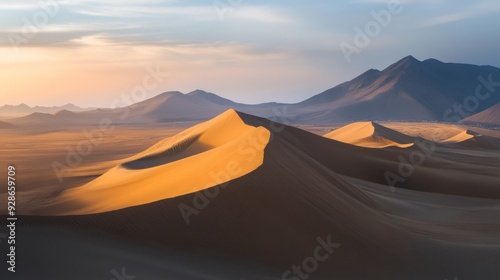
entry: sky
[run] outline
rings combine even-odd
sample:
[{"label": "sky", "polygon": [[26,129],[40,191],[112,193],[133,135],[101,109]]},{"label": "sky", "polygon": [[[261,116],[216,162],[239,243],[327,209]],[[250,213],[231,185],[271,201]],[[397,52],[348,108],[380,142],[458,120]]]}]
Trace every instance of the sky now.
[{"label": "sky", "polygon": [[186,93],[200,88],[238,102],[253,104],[272,101],[290,103],[301,101],[343,82],[352,79],[370,68],[381,69],[410,54],[420,60],[434,58],[447,62],[459,62],[500,67],[498,28],[500,24],[500,1],[428,0],[367,0],[325,1],[196,0],[189,1],[171,0],[36,0],[0,1],[0,105],[25,103],[31,106],[58,106],[69,103],[84,107],[117,107],[125,95],[135,103],[166,91],[180,91]]}]

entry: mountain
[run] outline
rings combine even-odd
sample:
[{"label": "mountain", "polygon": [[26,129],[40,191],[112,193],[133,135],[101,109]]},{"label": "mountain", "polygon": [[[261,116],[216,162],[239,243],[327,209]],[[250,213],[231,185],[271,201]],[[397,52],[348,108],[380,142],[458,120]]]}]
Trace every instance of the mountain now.
[{"label": "mountain", "polygon": [[108,109],[97,109],[80,112],[74,112],[66,110],[62,110],[55,113],[33,113],[27,116],[17,118],[8,120],[16,125],[25,126],[35,125],[38,126],[48,126],[55,125],[59,127],[72,126],[76,124],[83,125],[95,125],[104,120],[109,120],[115,124],[128,124],[132,123],[139,124],[150,124],[170,122],[192,122],[210,119],[218,115],[231,108],[264,117],[272,117],[279,113],[287,105],[276,103],[268,103],[252,105],[237,103],[214,94],[200,90],[196,90],[186,94],[177,91],[167,92],[158,95],[149,99],[122,108]]},{"label": "mountain", "polygon": [[[297,271],[292,265],[308,266],[309,279],[444,279],[451,273],[470,279],[497,280],[500,270],[495,260],[500,259],[499,236],[500,210],[498,206],[498,171],[500,159],[488,153],[477,153],[478,160],[473,162],[450,149],[430,146],[422,147],[369,149],[339,142],[292,127],[274,123],[267,119],[229,110],[212,120],[199,124],[160,142],[145,151],[126,159],[96,179],[82,186],[48,194],[23,194],[35,198],[21,209],[26,237],[22,240],[35,240],[33,247],[20,247],[31,250],[30,270],[19,270],[23,279],[53,279],[54,272],[62,279],[76,274],[90,280],[112,268],[103,269],[99,258],[90,257],[96,250],[105,256],[122,256],[113,265],[137,271],[156,271],[149,279],[290,279]],[[208,255],[224,264],[235,260],[268,268],[265,272],[251,270],[232,277],[198,276],[188,269],[195,263],[187,262],[169,270],[168,263],[149,266],[149,258],[165,259],[165,253],[173,251],[179,256],[189,254]],[[402,174],[400,158],[420,161],[411,166],[412,175],[399,183],[392,192],[387,184],[385,173]],[[52,248],[49,262],[57,262],[62,259],[85,260],[87,266],[81,267],[81,262],[71,261],[56,271],[47,271],[38,256],[45,255],[45,247]],[[148,255],[136,253],[136,242],[151,242],[151,250]],[[91,250],[84,244],[107,237],[108,241]],[[128,244],[118,250],[108,246],[122,239]],[[424,162],[419,160],[419,154],[426,154]],[[61,254],[69,250],[72,254]]]},{"label": "mountain", "polygon": [[[296,104],[269,103],[252,105],[238,103],[198,89],[185,95],[179,92],[168,92],[133,105],[125,109],[128,113],[127,121],[159,122],[205,120],[213,117],[230,108],[246,113],[267,118],[284,118],[295,123],[320,123],[393,120],[412,121],[458,121],[465,116],[456,111],[458,105],[465,111],[477,102],[477,108],[472,108],[476,111],[480,111],[500,102],[500,95],[493,94],[496,81],[500,81],[500,69],[490,66],[481,66],[453,63],[444,63],[434,59],[420,61],[409,55],[381,71],[372,69],[351,80]],[[477,87],[481,89],[476,95]]]},{"label": "mountain", "polygon": [[22,127],[38,128],[47,127],[69,127],[77,125],[92,125],[99,124],[99,119],[102,119],[103,116],[97,115],[84,115],[66,110],[62,110],[55,113],[32,113],[26,116],[10,119],[9,122],[17,126]]},{"label": "mountain", "polygon": [[[476,111],[484,110],[500,101],[500,95],[494,93],[496,81],[500,81],[500,69],[490,66],[481,66],[453,63],[444,63],[434,59],[420,61],[411,56],[407,56],[382,71],[372,69],[350,81],[346,82],[297,104],[290,109],[296,113],[296,119],[300,121],[315,122],[344,122],[372,120],[455,121],[459,121],[463,116],[457,113],[454,106],[462,106],[466,109],[477,105]],[[480,86],[479,94],[481,98],[476,97],[476,89]],[[488,96],[483,101],[483,96]]]},{"label": "mountain", "polygon": [[177,121],[183,121],[204,120],[212,118],[231,108],[253,114],[265,117],[272,116],[274,108],[282,105],[274,103],[251,105],[237,103],[214,94],[200,90],[196,90],[186,94],[178,92],[168,92],[130,106],[130,119],[142,120],[150,120],[158,122]]},{"label": "mountain", "polygon": [[15,128],[17,127],[11,124],[6,122],[0,121],[0,129],[10,129]]},{"label": "mountain", "polygon": [[470,124],[478,124],[485,125],[500,126],[500,103],[497,104],[483,111],[466,118],[462,120],[463,123]]},{"label": "mountain", "polygon": [[17,117],[26,116],[33,113],[41,113],[52,114],[62,110],[65,110],[77,112],[88,110],[88,109],[81,108],[77,106],[72,104],[68,104],[61,106],[46,107],[40,106],[31,107],[25,104],[18,105],[8,105],[0,106],[0,116],[5,117]]},{"label": "mountain", "polygon": [[[110,119],[115,123],[156,123],[206,120],[216,116],[230,108],[257,116],[296,123],[341,123],[365,121],[434,121],[457,122],[475,112],[484,110],[500,102],[500,95],[494,93],[500,79],[500,69],[490,66],[481,66],[453,63],[444,63],[434,59],[420,61],[409,55],[381,71],[372,69],[351,80],[301,102],[293,104],[267,103],[252,105],[237,103],[208,92],[198,90],[185,94],[177,91],[167,92],[124,108],[92,110],[78,113],[76,118],[81,123],[94,124],[104,119]],[[58,107],[48,108],[36,107],[37,109],[21,104],[17,111],[53,114],[62,110],[78,112],[84,109]],[[60,116],[50,121],[60,124],[72,125],[69,119]],[[31,121],[37,123],[36,119],[31,116],[20,121],[26,124]],[[4,112],[13,112],[13,108],[2,106]],[[19,120],[12,120],[14,124]]]}]

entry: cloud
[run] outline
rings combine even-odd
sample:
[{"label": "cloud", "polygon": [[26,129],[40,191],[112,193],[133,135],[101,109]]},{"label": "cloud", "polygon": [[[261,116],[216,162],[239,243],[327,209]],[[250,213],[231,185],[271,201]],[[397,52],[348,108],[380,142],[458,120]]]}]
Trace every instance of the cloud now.
[{"label": "cloud", "polygon": [[444,3],[447,0],[352,0],[351,3],[355,3],[366,4],[370,3],[373,4],[388,4],[392,2],[398,2],[403,5],[416,4],[435,4],[435,5]]},{"label": "cloud", "polygon": [[30,10],[34,9],[39,8],[39,5],[32,3],[13,2],[10,3],[0,3],[0,10]]},{"label": "cloud", "polygon": [[462,7],[462,11],[441,15],[431,18],[425,21],[420,27],[431,27],[461,21],[478,17],[489,14],[494,13],[500,12],[500,3],[483,3],[479,2],[471,7]]},{"label": "cloud", "polygon": [[151,16],[170,16],[168,15],[187,16],[194,20],[202,18],[205,19],[214,19],[214,11],[208,6],[144,6],[124,5],[120,6],[104,5],[98,6],[87,6],[74,9],[74,12],[79,14],[100,17],[119,18],[123,18]]},{"label": "cloud", "polygon": [[264,6],[243,6],[238,8],[234,8],[234,11],[230,14],[229,18],[236,20],[247,20],[260,22],[273,23],[290,23],[296,21],[282,11],[268,7]]}]

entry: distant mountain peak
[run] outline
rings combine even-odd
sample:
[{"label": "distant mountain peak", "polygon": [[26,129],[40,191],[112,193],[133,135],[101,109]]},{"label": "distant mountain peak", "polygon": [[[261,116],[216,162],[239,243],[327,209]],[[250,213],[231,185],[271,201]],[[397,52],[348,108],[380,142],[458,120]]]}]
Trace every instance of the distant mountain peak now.
[{"label": "distant mountain peak", "polygon": [[[463,104],[472,97],[478,86],[478,77],[500,77],[500,68],[454,63],[444,63],[434,59],[421,61],[412,56],[406,56],[379,72],[375,70],[368,70],[355,78],[303,101],[299,105],[303,112],[299,117],[310,122],[320,120],[326,122],[333,120],[337,121],[394,120],[435,120],[440,121],[448,119],[460,120],[464,117],[455,111],[455,107]],[[480,112],[500,101],[500,96],[491,94],[489,98],[478,103],[474,111]],[[496,123],[491,119],[497,116],[492,108],[491,110],[478,117],[483,122],[487,121]],[[478,121],[471,118],[466,121]],[[500,78],[493,78],[494,82]]]},{"label": "distant mountain peak", "polygon": [[199,89],[197,89],[191,92],[187,93],[187,95],[193,95],[208,94],[213,95],[213,94],[206,91]]},{"label": "distant mountain peak", "polygon": [[64,109],[59,111],[54,114],[56,116],[74,116],[75,114],[75,113],[66,109]]},{"label": "distant mountain peak", "polygon": [[164,92],[158,95],[159,96],[166,95],[181,94],[183,93],[179,91],[166,91],[168,92]]},{"label": "distant mountain peak", "polygon": [[422,62],[427,63],[444,63],[442,62],[441,61],[434,58],[430,58],[425,60]]},{"label": "distant mountain peak", "polygon": [[423,66],[423,62],[420,61],[410,55],[405,57],[383,70],[382,73],[388,77],[401,77],[408,74],[412,75],[413,74],[419,73]]},{"label": "distant mountain peak", "polygon": [[403,58],[390,66],[388,69],[400,69],[413,67],[417,66],[421,64],[421,61],[417,60],[417,59],[410,55]]},{"label": "distant mountain peak", "polygon": [[[167,91],[169,92],[164,92],[155,96],[151,98],[152,100],[164,98],[169,98],[175,96],[179,96],[183,95],[183,93],[179,91]],[[148,99],[138,103],[136,104],[147,103],[148,103],[150,99]]]},{"label": "distant mountain peak", "polygon": [[400,60],[401,61],[412,61],[421,62],[413,56],[411,55],[409,55]]},{"label": "distant mountain peak", "polygon": [[223,105],[230,106],[237,104],[232,101],[228,99],[222,97],[213,93],[208,92],[200,89],[197,89],[197,90],[187,93],[187,96],[202,98],[210,101],[211,102]]}]

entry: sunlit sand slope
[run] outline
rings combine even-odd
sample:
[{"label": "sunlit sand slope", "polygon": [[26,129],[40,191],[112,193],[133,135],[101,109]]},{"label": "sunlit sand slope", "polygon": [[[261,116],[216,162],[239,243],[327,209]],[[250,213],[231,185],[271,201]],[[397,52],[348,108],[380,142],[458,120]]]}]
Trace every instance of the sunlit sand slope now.
[{"label": "sunlit sand slope", "polygon": [[402,148],[406,148],[412,146],[413,138],[375,123],[371,122],[356,122],[337,129],[325,135],[325,137],[346,143],[372,148],[381,148],[393,146]]},{"label": "sunlit sand slope", "polygon": [[246,125],[234,110],[229,110],[219,116],[211,120],[193,127],[173,137],[163,140],[147,150],[125,161],[104,174],[95,180],[81,187],[65,191],[50,207],[51,212],[55,211],[59,214],[84,214],[105,212],[153,202],[182,195],[209,188],[242,176],[254,170],[262,164],[266,145],[269,140],[270,132],[265,128]]}]

